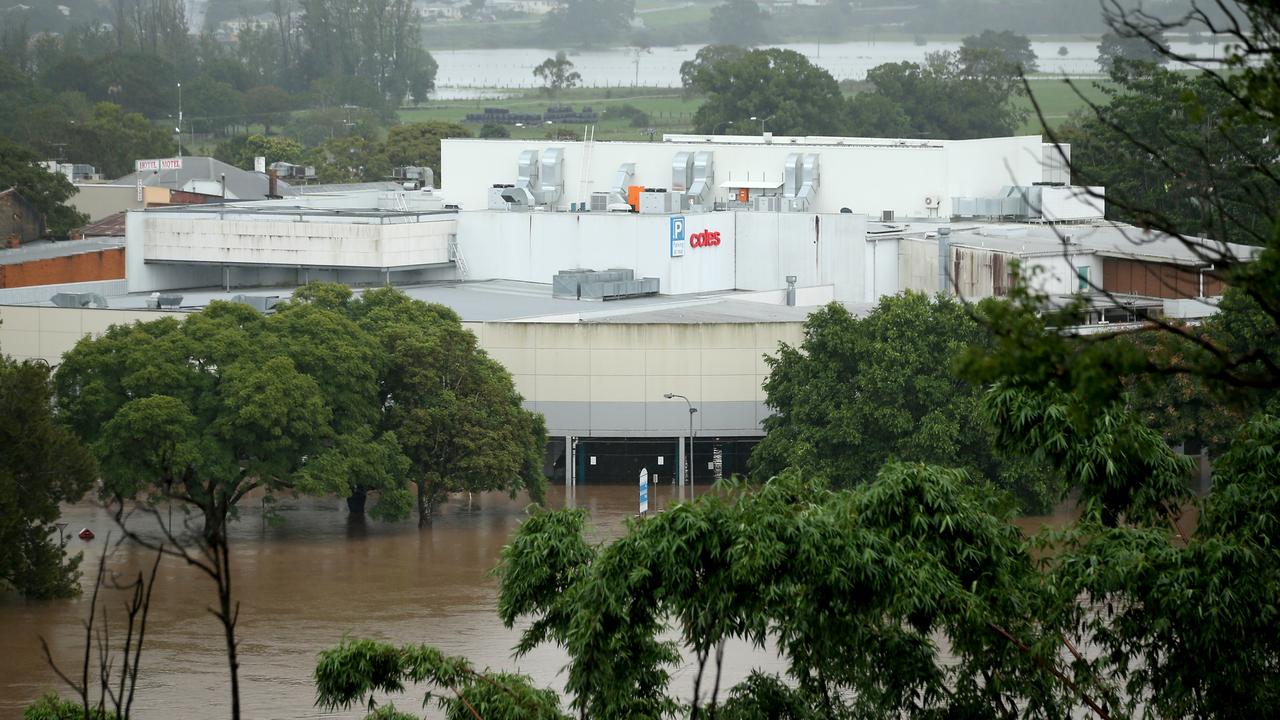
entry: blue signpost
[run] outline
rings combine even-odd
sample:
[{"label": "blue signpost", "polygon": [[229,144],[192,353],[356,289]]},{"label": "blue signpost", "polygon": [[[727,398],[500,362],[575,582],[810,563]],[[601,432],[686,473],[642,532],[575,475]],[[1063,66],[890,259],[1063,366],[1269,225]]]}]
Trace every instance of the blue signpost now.
[{"label": "blue signpost", "polygon": [[649,486],[649,477],[647,468],[642,468],[639,475],[639,512],[643,514],[647,513],[649,508],[648,492]]}]

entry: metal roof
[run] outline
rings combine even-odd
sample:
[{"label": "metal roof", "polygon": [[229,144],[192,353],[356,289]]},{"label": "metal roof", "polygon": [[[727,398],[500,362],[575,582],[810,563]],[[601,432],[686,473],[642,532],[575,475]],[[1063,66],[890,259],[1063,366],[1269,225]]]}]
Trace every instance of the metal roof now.
[{"label": "metal roof", "polygon": [[0,265],[12,265],[39,260],[43,260],[124,247],[123,238],[96,238],[92,239],[61,241],[42,240],[23,244],[16,248],[8,249],[0,249]]},{"label": "metal roof", "polygon": [[[208,181],[219,182],[225,173],[227,194],[241,200],[256,200],[267,198],[269,182],[265,174],[247,171],[211,157],[183,157],[183,167],[177,170],[145,171],[127,175],[112,181],[112,184],[135,185],[140,174],[144,186],[163,187],[180,190],[190,181]],[[277,184],[277,195],[297,194],[297,190],[281,179]]]}]

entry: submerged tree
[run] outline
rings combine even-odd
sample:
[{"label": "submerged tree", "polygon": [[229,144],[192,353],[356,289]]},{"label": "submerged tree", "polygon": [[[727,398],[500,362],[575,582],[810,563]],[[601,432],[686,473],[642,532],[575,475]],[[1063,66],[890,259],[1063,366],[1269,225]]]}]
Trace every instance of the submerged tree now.
[{"label": "submerged tree", "polygon": [[420,526],[429,525],[438,506],[453,492],[505,491],[513,495],[525,489],[535,501],[541,501],[546,482],[541,466],[546,432],[542,416],[525,410],[508,372],[478,347],[475,335],[463,327],[456,313],[444,306],[416,301],[393,289],[370,290],[348,305],[357,322],[374,338],[387,358],[380,381],[382,427],[395,434],[411,464],[411,474],[416,484]]},{"label": "submerged tree", "polygon": [[0,588],[11,589],[31,598],[69,597],[79,593],[79,554],[68,560],[55,525],[60,515],[60,504],[77,502],[91,487],[97,471],[92,455],[68,428],[63,427],[51,411],[50,369],[47,364],[33,361],[16,362],[0,354]]}]

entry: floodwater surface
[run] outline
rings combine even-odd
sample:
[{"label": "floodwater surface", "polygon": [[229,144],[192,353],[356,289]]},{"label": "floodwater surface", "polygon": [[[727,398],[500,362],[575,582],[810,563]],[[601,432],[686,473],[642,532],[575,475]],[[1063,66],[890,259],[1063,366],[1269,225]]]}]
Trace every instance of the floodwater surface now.
[{"label": "floodwater surface", "polygon": [[[426,643],[469,658],[475,665],[530,674],[539,685],[562,689],[565,653],[547,645],[515,661],[510,655],[520,629],[504,629],[496,614],[496,580],[490,575],[510,534],[523,517],[527,501],[496,494],[476,495],[469,510],[466,498],[452,500],[430,529],[420,530],[412,523],[352,522],[342,501],[305,499],[283,503],[283,524],[269,525],[255,508],[246,508],[233,530],[234,592],[241,604],[240,647],[243,718],[361,718],[361,709],[325,714],[315,707],[312,674],[318,652],[347,636],[375,638],[399,644]],[[178,560],[167,559],[160,565],[133,715],[142,720],[227,717],[227,665],[220,626],[207,609],[215,599],[213,582]],[[70,535],[87,526],[98,534],[91,543],[71,538],[68,548],[84,550],[84,596],[75,600],[32,602],[0,595],[0,717],[18,717],[23,707],[49,688],[67,694],[42,654],[41,637],[47,641],[54,659],[70,674],[78,677],[84,650],[83,620],[89,605],[89,588],[113,522],[106,512],[87,502],[64,509]],[[551,507],[580,506],[590,510],[592,542],[620,536],[624,519],[636,514],[637,492],[633,486],[580,486],[573,494],[552,486],[547,502]],[[784,665],[773,650],[736,642],[726,650],[722,687],[730,687],[754,669],[783,673]],[[121,577],[133,577],[155,557],[137,546],[123,545],[113,550],[107,566]],[[696,666],[688,652],[672,683],[672,690],[691,697]],[[677,488],[658,486],[649,501],[658,508],[679,497]],[[412,691],[396,701],[403,711],[419,709],[422,692]],[[104,605],[114,618],[122,616],[122,595],[106,593]],[[1034,530],[1046,518],[1027,518],[1021,523]]]}]

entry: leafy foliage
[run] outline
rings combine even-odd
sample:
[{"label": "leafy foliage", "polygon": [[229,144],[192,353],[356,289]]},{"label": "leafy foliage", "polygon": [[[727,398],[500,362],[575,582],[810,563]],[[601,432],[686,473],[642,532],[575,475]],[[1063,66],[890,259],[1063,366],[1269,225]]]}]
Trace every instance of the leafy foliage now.
[{"label": "leafy foliage", "polygon": [[806,134],[829,135],[838,133],[845,107],[837,83],[827,71],[814,65],[804,56],[794,51],[775,48],[744,51],[727,50],[720,46],[709,46],[700,50],[696,59],[682,65],[681,73],[687,87],[707,97],[694,115],[694,123],[699,133],[710,133],[727,122],[742,122],[752,117],[764,120],[768,130],[781,134]]},{"label": "leafy foliage", "polygon": [[[52,693],[46,693],[35,702],[25,708],[21,720],[84,720],[86,711],[81,703],[63,699]],[[114,712],[100,709],[92,709],[88,717],[92,720],[118,720]]]},{"label": "leafy foliage", "polygon": [[51,235],[65,237],[71,230],[87,221],[87,217],[66,204],[67,200],[77,191],[64,175],[51,173],[36,164],[38,158],[26,149],[0,137],[0,191],[14,187],[22,197],[32,203],[45,218],[46,232]]},{"label": "leafy foliage", "polygon": [[385,153],[392,166],[419,166],[432,168],[436,174],[436,183],[441,182],[440,141],[446,138],[463,138],[472,136],[471,131],[464,126],[456,123],[436,121],[399,125],[389,131],[385,145]]},{"label": "leafy foliage", "polygon": [[958,52],[929,53],[924,63],[887,63],[868,70],[867,81],[875,90],[855,96],[851,104],[849,128],[853,135],[881,135],[890,133],[912,137],[963,139],[1012,135],[1026,114],[1012,102],[1020,89],[1017,53],[1008,50],[965,46]]},{"label": "leafy foliage", "polygon": [[1078,115],[1062,132],[1063,141],[1072,143],[1073,172],[1076,183],[1107,187],[1107,217],[1145,227],[1176,228],[1182,233],[1253,245],[1264,245],[1270,238],[1280,194],[1275,179],[1280,168],[1273,122],[1262,116],[1242,112],[1233,90],[1213,77],[1165,70],[1151,64],[1120,64],[1111,84],[1101,87],[1108,100],[1103,109]]},{"label": "leafy foliage", "polygon": [[766,27],[766,16],[754,0],[728,0],[712,9],[708,27],[711,36],[715,44],[732,45],[747,47],[761,44],[768,39],[768,31]]},{"label": "leafy foliage", "polygon": [[59,519],[60,504],[78,501],[90,488],[98,472],[90,452],[51,412],[51,389],[48,366],[30,361],[18,363],[0,355],[0,586],[33,598],[69,597],[79,594],[79,554],[69,560],[57,540],[58,532],[53,524]]},{"label": "leafy foliage", "polygon": [[564,51],[558,51],[554,57],[548,58],[533,69],[532,74],[543,81],[545,92],[552,97],[562,90],[575,87],[581,82],[581,75],[573,69],[575,64],[570,61]]},{"label": "leafy foliage", "polygon": [[435,648],[419,645],[398,647],[366,639],[344,640],[339,646],[321,651],[316,665],[317,705],[326,710],[345,709],[366,698],[371,711],[365,720],[403,720],[414,716],[399,712],[391,704],[376,709],[375,694],[404,692],[406,684],[428,684],[451,691],[453,697],[427,692],[424,704],[434,697],[448,720],[471,720],[477,716],[490,720],[567,720],[558,707],[558,698],[554,692],[534,687],[528,677],[504,673],[477,672],[464,658],[445,656]]},{"label": "leafy foliage", "polygon": [[797,347],[781,344],[777,356],[767,358],[771,372],[763,387],[774,414],[764,420],[766,435],[751,456],[752,474],[761,482],[789,467],[849,483],[870,482],[884,463],[892,458],[966,468],[973,476],[987,478],[1014,492],[1026,508],[1045,509],[1059,496],[1058,484],[1017,457],[1005,457],[981,409],[982,389],[954,375],[953,360],[965,348],[989,344],[987,332],[960,302],[947,298],[908,293],[886,298],[865,318],[855,318],[843,306],[831,304],[807,318],[803,343]]}]

